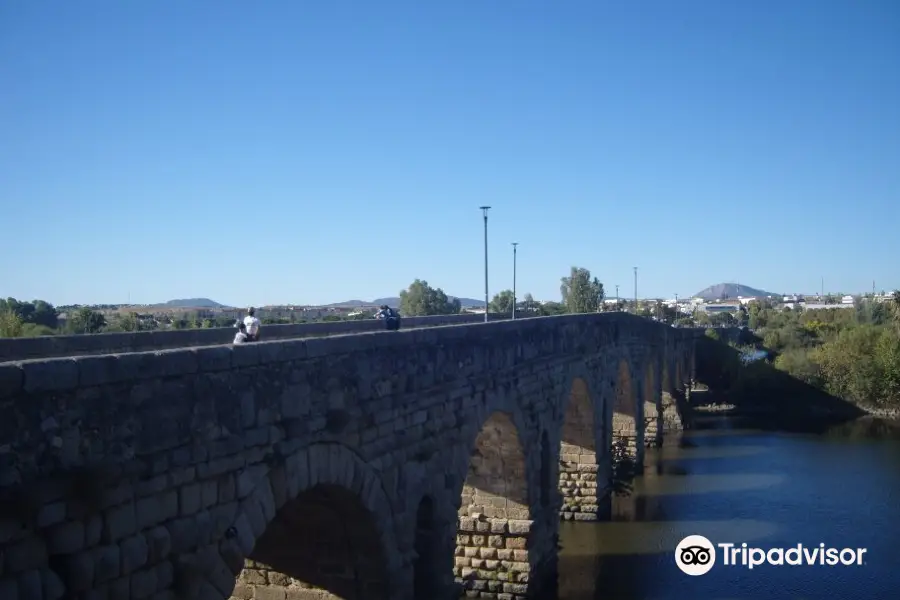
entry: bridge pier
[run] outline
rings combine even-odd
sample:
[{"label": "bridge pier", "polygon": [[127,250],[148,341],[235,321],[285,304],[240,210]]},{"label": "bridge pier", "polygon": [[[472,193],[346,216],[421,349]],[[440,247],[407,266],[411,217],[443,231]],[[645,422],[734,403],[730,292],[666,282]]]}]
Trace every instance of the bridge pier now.
[{"label": "bridge pier", "polygon": [[572,388],[563,419],[559,464],[559,481],[558,488],[562,503],[560,510],[560,517],[565,520],[592,521],[597,520],[600,501],[598,494],[604,492],[605,482],[598,486],[597,437],[603,438],[602,431],[595,426],[595,409],[586,382],[579,377],[572,382]]},{"label": "bridge pier", "polygon": [[[533,520],[529,506],[527,462],[515,423],[507,413],[495,412],[484,423],[475,441],[467,477],[462,492],[454,566],[456,581],[464,591],[463,597],[492,598],[499,600],[524,600],[532,596],[555,565],[556,548],[540,529],[540,520]],[[543,469],[535,456],[530,461],[536,472]]]}]

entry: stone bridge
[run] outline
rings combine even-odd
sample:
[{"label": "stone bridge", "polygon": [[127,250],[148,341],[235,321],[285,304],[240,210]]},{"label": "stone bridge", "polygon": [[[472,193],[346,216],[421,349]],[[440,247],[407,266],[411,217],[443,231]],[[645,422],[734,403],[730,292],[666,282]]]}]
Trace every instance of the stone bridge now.
[{"label": "stone bridge", "polygon": [[559,519],[603,519],[610,483],[612,444],[622,440],[639,463],[645,446],[658,441],[665,428],[679,426],[672,395],[692,378],[694,334],[620,312],[539,318],[502,322],[146,352],[53,358],[0,363],[0,599],[190,599],[434,599],[464,596],[501,599],[548,598],[555,588]]}]

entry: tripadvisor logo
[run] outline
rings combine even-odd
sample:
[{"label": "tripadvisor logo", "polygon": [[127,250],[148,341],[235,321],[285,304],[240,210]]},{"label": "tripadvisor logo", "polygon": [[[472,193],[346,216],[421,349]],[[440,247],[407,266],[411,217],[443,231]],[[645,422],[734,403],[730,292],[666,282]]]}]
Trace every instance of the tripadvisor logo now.
[{"label": "tripadvisor logo", "polygon": [[738,545],[731,543],[714,544],[704,536],[690,535],[681,540],[675,549],[675,562],[679,569],[686,574],[693,576],[703,575],[710,571],[716,563],[718,554],[723,566],[742,566],[750,569],[765,564],[780,566],[839,566],[857,566],[865,564],[863,558],[868,549],[862,548],[839,548],[826,547],[824,543],[811,547],[807,547],[801,544],[787,548],[771,548],[766,550],[761,548],[750,547],[745,543]]}]

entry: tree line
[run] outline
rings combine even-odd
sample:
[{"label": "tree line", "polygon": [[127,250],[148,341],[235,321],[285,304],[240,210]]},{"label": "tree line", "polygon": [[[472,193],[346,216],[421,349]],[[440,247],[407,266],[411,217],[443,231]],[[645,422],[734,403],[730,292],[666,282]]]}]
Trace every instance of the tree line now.
[{"label": "tree line", "polygon": [[[587,268],[572,267],[569,274],[561,278],[560,290],[561,302],[536,302],[530,293],[525,293],[521,300],[514,298],[513,290],[507,289],[496,293],[490,301],[488,307],[489,312],[503,314],[511,314],[515,302],[517,311],[542,316],[549,316],[570,313],[600,312],[604,307],[604,287],[597,277],[593,277]],[[463,311],[458,299],[448,297],[442,288],[432,287],[426,280],[416,279],[408,288],[400,292],[398,309],[402,316],[425,316],[457,314]]]},{"label": "tree line", "polygon": [[[43,300],[21,301],[14,298],[0,299],[0,337],[27,337],[62,334],[91,334],[105,332],[130,332],[172,328],[177,329],[228,327],[234,324],[234,319],[225,317],[211,318],[190,312],[168,317],[153,317],[133,312],[105,313],[97,308],[116,309],[113,305],[100,307],[75,306],[57,307]],[[604,310],[604,288],[602,283],[585,268],[572,267],[569,275],[561,278],[561,302],[538,303],[527,293],[517,304],[517,310],[536,315],[549,316],[570,313],[595,312]],[[440,288],[433,287],[425,280],[417,279],[400,293],[399,312],[404,316],[421,316],[458,314],[463,312],[459,299],[450,297]],[[513,290],[504,290],[494,295],[489,304],[489,311],[499,313],[512,313]],[[362,311],[352,316],[326,315],[321,321],[334,321],[372,318],[375,311]],[[293,318],[262,318],[263,324],[304,323],[307,319]],[[623,303],[619,306],[607,306],[608,311],[624,307]],[[59,317],[64,309],[66,317],[63,323]]]},{"label": "tree line", "polygon": [[[214,317],[202,316],[195,311],[165,316],[153,316],[127,311],[105,314],[101,309],[116,310],[117,306],[77,306],[55,307],[44,300],[20,301],[14,298],[0,299],[0,337],[32,337],[52,335],[70,335],[115,332],[134,332],[167,329],[193,329],[223,327],[231,327],[236,321],[230,317]],[[303,318],[295,318],[292,314],[291,318],[266,317],[261,319],[264,325],[302,323],[309,321]],[[343,316],[327,315],[321,320],[326,321],[344,320]],[[356,315],[351,319],[369,318],[373,315]],[[65,320],[59,317],[65,313]]]},{"label": "tree line", "polygon": [[[775,310],[765,306],[751,307],[748,313],[748,322],[761,340],[758,346],[767,351],[766,361],[777,369],[809,385],[868,410],[900,410],[900,291],[887,302],[856,302],[853,307],[828,309],[791,309]],[[711,330],[706,333],[715,339],[716,334]]]}]

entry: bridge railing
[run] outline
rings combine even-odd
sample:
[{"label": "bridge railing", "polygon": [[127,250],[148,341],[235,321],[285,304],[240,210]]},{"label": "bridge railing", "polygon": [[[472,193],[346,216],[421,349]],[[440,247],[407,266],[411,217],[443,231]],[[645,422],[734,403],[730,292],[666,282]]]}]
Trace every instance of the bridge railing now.
[{"label": "bridge railing", "polygon": [[[0,362],[6,362],[44,358],[137,352],[189,347],[228,344],[232,342],[236,331],[234,327],[218,328],[70,335],[23,338],[0,338]],[[384,322],[374,319],[277,325],[264,325],[261,329],[261,340],[267,341],[284,339],[327,336],[384,330]],[[420,317],[404,317],[401,324],[404,329],[484,322],[484,314],[463,314]],[[510,314],[492,314],[488,315],[490,321],[510,320]],[[517,319],[533,316],[517,313]]]}]

